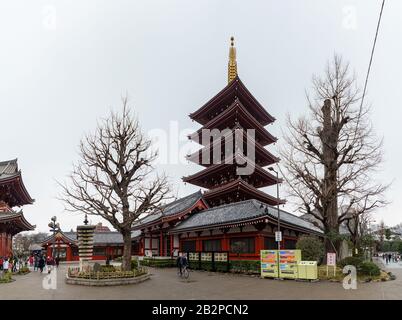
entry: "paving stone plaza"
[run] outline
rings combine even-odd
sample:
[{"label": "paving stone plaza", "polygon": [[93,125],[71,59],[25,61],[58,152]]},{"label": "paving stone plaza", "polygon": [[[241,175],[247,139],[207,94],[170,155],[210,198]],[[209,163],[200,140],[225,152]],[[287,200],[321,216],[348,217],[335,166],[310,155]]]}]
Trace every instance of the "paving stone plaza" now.
[{"label": "paving stone plaza", "polygon": [[341,283],[321,282],[311,283],[288,280],[281,281],[241,275],[192,271],[188,280],[179,279],[174,268],[162,269],[150,268],[151,279],[141,283],[133,285],[100,288],[65,284],[66,265],[60,265],[57,275],[57,288],[47,281],[43,287],[43,280],[47,275],[34,271],[27,275],[21,276],[15,276],[16,281],[1,285],[1,291],[8,294],[1,294],[1,299],[37,299],[41,300],[52,299],[115,299],[119,300],[126,299],[144,300],[153,299],[186,299],[190,300],[237,299],[327,299],[331,300],[354,299],[373,299],[377,300],[390,299],[402,299],[402,268],[401,264],[392,263],[387,266],[387,270],[395,274],[398,278],[393,281],[370,283],[358,283],[357,290],[345,290]]}]

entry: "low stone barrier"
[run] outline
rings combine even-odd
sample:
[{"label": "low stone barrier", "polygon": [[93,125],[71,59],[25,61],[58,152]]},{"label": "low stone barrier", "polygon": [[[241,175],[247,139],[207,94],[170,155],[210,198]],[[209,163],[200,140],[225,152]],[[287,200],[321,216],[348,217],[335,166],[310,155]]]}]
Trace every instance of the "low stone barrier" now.
[{"label": "low stone barrier", "polygon": [[66,276],[65,282],[68,284],[76,285],[95,286],[110,286],[127,285],[139,283],[147,280],[150,279],[150,273],[143,275],[137,277],[123,278],[101,279],[97,280],[98,279],[89,279],[73,277],[69,277],[67,273]]}]

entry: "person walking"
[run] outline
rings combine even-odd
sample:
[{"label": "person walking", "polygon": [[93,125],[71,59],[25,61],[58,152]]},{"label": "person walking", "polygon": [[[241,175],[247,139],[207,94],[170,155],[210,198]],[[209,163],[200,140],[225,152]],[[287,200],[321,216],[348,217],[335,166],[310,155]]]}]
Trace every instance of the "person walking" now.
[{"label": "person walking", "polygon": [[9,269],[9,262],[7,258],[4,258],[3,265],[3,269],[4,273],[7,273]]},{"label": "person walking", "polygon": [[6,274],[7,273],[9,268],[10,268],[10,261],[9,263],[8,258],[5,258],[3,264],[3,270]]},{"label": "person walking", "polygon": [[58,269],[60,261],[60,257],[58,255],[55,260],[56,266]]},{"label": "person walking", "polygon": [[177,269],[178,267],[180,276],[182,275],[182,261],[181,263],[182,257],[182,253],[180,253],[177,258],[176,261]]},{"label": "person walking", "polygon": [[37,254],[35,254],[34,259],[34,271],[37,271],[39,266],[39,258]]},{"label": "person walking", "polygon": [[41,273],[42,273],[45,266],[45,258],[44,260],[43,256],[40,256],[39,260],[38,261],[38,267]]}]

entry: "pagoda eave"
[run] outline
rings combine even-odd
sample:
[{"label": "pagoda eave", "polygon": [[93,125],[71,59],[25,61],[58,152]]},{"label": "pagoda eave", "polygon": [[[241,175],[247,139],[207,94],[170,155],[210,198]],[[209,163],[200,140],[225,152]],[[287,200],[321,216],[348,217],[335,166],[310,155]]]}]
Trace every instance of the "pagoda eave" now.
[{"label": "pagoda eave", "polygon": [[259,119],[259,120],[262,125],[266,125],[275,121],[275,118],[268,113],[263,106],[259,103],[242,82],[238,76],[230,82],[230,83],[204,105],[196,111],[190,114],[190,118],[195,121],[196,121],[202,125],[204,125],[210,120],[206,116],[206,114],[210,113],[226,100],[229,101],[238,97],[240,99],[246,103],[250,110],[251,108]]},{"label": "pagoda eave", "polygon": [[[279,179],[261,167],[245,157],[240,154],[236,154],[238,155],[232,157],[231,163],[227,162],[223,162],[214,166],[210,166],[203,170],[197,173],[183,178],[183,182],[189,183],[205,188],[209,189],[215,186],[211,182],[213,178],[222,175],[226,175],[227,171],[231,169],[238,170],[241,174],[241,169],[246,167],[238,163],[248,164],[248,169],[253,168],[251,173],[249,173],[245,176],[249,179],[256,180],[260,181],[255,185],[259,188],[265,187],[277,184],[282,182],[282,179]],[[238,178],[243,175],[235,173]],[[234,163],[237,167],[233,168]]]},{"label": "pagoda eave", "polygon": [[[210,139],[203,139],[203,130],[209,130],[213,134],[213,130],[218,130],[222,131],[226,130],[230,127],[235,125],[235,122],[238,122],[241,128],[246,132],[250,129],[255,130],[256,139],[262,146],[277,142],[277,138],[272,135],[250,114],[237,99],[232,105],[223,112],[211,120],[196,132],[188,136],[188,138],[204,145],[210,143]],[[231,121],[233,124],[229,124]]]},{"label": "pagoda eave", "polygon": [[241,193],[249,199],[255,199],[270,205],[286,204],[286,201],[282,199],[278,199],[269,195],[264,192],[259,190],[253,186],[247,183],[240,178],[214,189],[205,192],[204,197],[207,201],[212,199],[221,197],[225,194],[230,194]]},{"label": "pagoda eave", "polygon": [[18,212],[0,212],[0,229],[7,230],[9,233],[13,235],[18,233],[22,231],[30,231],[34,230],[36,226],[35,225],[31,225],[25,218],[22,212],[16,213]]},{"label": "pagoda eave", "polygon": [[10,207],[18,206],[22,206],[28,204],[33,204],[35,200],[32,199],[24,185],[20,171],[13,174],[4,177],[0,177],[0,190],[2,187],[5,191],[0,193],[0,199],[8,203]]}]

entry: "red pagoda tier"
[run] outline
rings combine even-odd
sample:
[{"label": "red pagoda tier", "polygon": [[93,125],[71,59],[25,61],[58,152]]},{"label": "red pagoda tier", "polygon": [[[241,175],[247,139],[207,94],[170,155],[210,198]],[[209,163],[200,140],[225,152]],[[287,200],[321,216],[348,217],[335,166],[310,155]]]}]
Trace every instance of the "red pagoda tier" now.
[{"label": "red pagoda tier", "polygon": [[[204,146],[199,150],[186,158],[205,167],[201,172],[183,178],[183,181],[208,189],[204,194],[204,198],[210,207],[252,199],[256,199],[269,205],[283,204],[285,201],[269,195],[257,188],[275,185],[283,181],[270,173],[263,168],[276,163],[280,160],[264,148],[278,140],[266,130],[265,126],[274,122],[275,118],[269,114],[266,110],[252,95],[237,75],[236,50],[232,41],[229,54],[228,77],[228,85],[198,110],[190,114],[190,118],[203,126],[188,138]],[[252,170],[240,170],[251,166]]]},{"label": "red pagoda tier", "polygon": [[13,160],[0,162],[0,257],[12,255],[12,237],[19,232],[24,231],[34,230],[35,226],[31,225],[25,218],[21,210],[17,212],[11,209],[16,206],[20,207],[26,204],[32,204],[34,201],[28,193],[23,183],[21,175],[21,171],[18,170],[17,159]]}]

